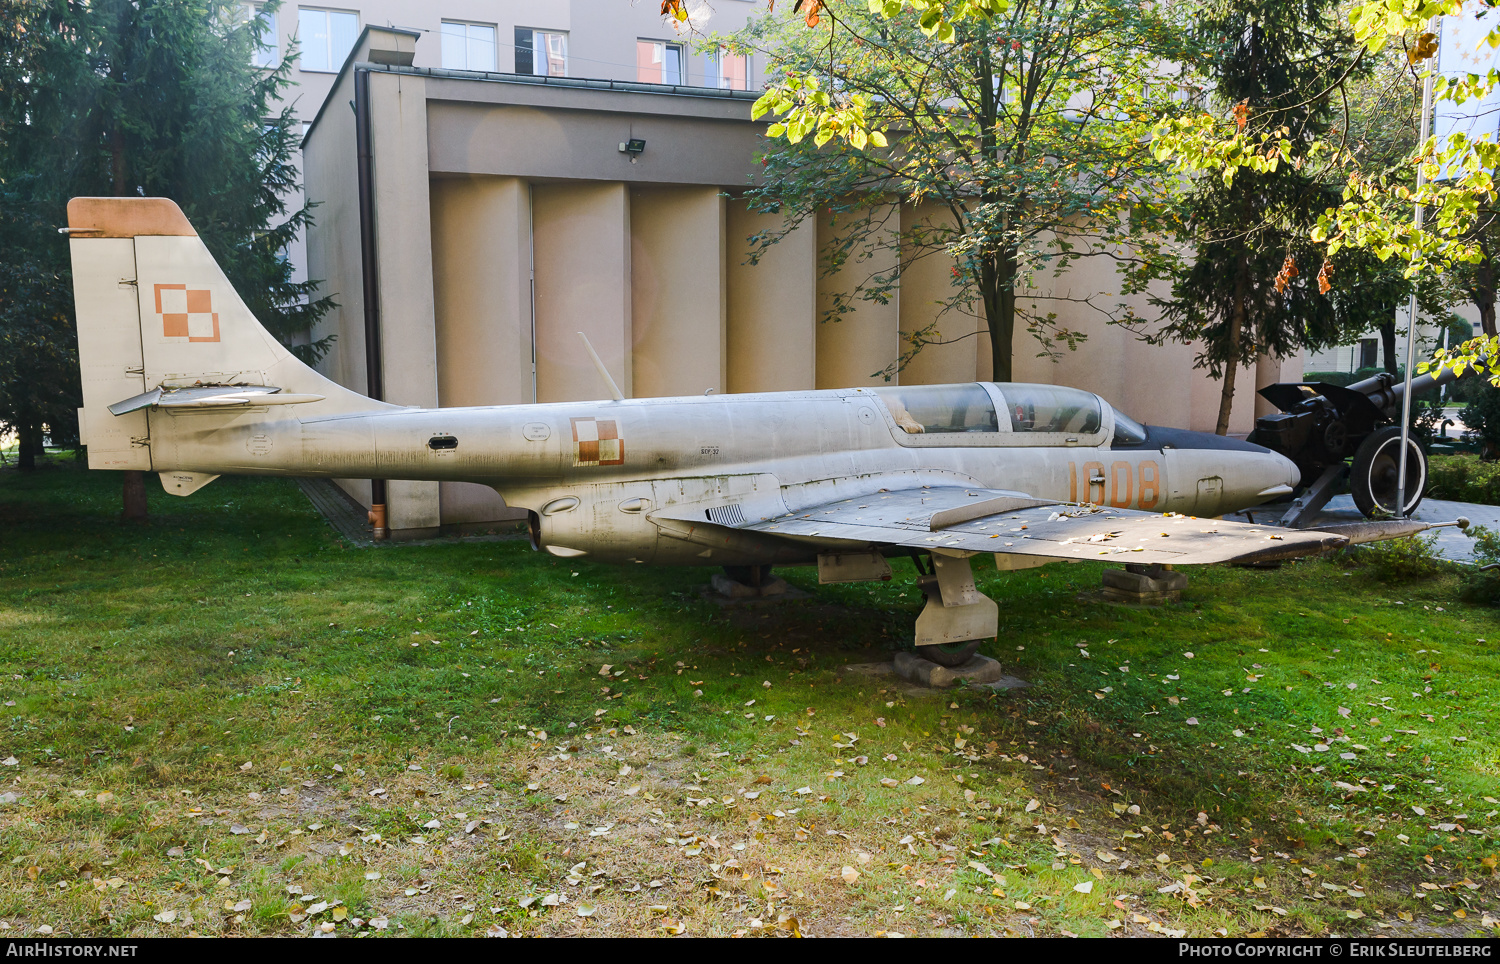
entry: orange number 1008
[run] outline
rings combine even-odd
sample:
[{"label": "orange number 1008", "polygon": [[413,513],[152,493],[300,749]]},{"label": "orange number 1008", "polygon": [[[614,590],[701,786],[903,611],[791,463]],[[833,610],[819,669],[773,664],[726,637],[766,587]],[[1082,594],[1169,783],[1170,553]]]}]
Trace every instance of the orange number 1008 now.
[{"label": "orange number 1008", "polygon": [[[1145,460],[1132,467],[1131,462],[1115,461],[1105,473],[1103,463],[1095,462],[1086,463],[1083,467],[1087,487],[1081,500],[1123,508],[1133,505],[1146,511],[1153,508],[1160,502],[1161,488],[1160,467],[1154,460]],[[1079,466],[1075,463],[1069,463],[1069,501],[1080,502],[1079,481]],[[1107,499],[1104,491],[1108,485]]]}]

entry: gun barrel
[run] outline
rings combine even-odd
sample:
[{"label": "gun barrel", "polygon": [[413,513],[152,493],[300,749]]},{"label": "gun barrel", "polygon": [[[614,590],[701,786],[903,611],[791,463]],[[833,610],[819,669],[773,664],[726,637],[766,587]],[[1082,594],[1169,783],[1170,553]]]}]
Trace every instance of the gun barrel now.
[{"label": "gun barrel", "polygon": [[[1388,373],[1382,373],[1368,379],[1349,385],[1349,389],[1365,395],[1378,408],[1387,412],[1400,405],[1404,390],[1404,384]],[[1438,371],[1413,377],[1411,386],[1414,397],[1457,380],[1458,376],[1452,368],[1444,368]]]}]

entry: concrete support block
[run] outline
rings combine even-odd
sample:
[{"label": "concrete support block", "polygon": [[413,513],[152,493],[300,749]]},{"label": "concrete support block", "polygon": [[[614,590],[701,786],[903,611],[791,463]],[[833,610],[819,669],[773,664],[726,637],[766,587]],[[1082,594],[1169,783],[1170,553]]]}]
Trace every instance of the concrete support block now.
[{"label": "concrete support block", "polygon": [[711,584],[714,590],[724,596],[733,599],[744,599],[774,597],[786,594],[789,586],[781,577],[773,577],[758,587],[751,586],[733,579],[723,573],[715,573],[711,578]]},{"label": "concrete support block", "polygon": [[1181,601],[1181,591],[1187,586],[1187,576],[1183,573],[1166,569],[1161,566],[1130,566],[1125,569],[1108,569],[1104,571],[1102,595],[1107,599],[1138,604],[1150,605]]},{"label": "concrete support block", "polygon": [[977,654],[964,664],[957,667],[944,667],[913,653],[902,651],[896,654],[893,660],[893,667],[897,675],[920,685],[941,689],[951,688],[963,680],[975,683],[994,683],[1004,678],[1001,666],[996,660]]}]

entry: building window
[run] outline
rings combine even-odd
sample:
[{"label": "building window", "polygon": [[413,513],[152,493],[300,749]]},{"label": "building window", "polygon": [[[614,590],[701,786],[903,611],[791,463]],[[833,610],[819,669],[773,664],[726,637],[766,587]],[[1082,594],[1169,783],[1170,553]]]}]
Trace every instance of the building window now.
[{"label": "building window", "polygon": [[335,72],[339,70],[357,40],[359,29],[358,13],[343,11],[306,8],[298,8],[298,36],[301,46],[301,68],[308,71]]},{"label": "building window", "polygon": [[707,86],[723,89],[742,90],[748,89],[748,60],[746,56],[733,54],[722,48],[708,53]]},{"label": "building window", "polygon": [[543,76],[567,76],[567,33],[544,31],[517,27],[515,33],[515,73]]},{"label": "building window", "polygon": [[443,21],[441,25],[442,41],[441,57],[443,68],[492,72],[496,70],[496,32],[494,26],[466,23]]},{"label": "building window", "polygon": [[640,82],[661,84],[680,85],[686,81],[683,75],[684,53],[682,45],[678,44],[645,40],[639,40],[637,46],[637,78]]},{"label": "building window", "polygon": [[1357,368],[1372,368],[1378,366],[1378,341],[1374,339],[1362,339],[1358,346],[1358,361]]},{"label": "building window", "polygon": [[261,33],[260,40],[251,57],[252,64],[257,67],[275,68],[279,60],[279,47],[278,24],[276,12],[259,3],[248,3],[243,6],[243,11],[246,22],[258,21]]}]

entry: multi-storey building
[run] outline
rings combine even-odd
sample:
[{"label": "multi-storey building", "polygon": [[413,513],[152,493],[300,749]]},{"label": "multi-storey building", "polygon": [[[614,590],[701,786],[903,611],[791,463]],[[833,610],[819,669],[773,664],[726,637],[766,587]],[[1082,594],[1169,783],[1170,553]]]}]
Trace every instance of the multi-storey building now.
[{"label": "multi-storey building", "polygon": [[[261,3],[246,4],[246,14],[265,20],[265,42],[254,58],[258,66],[275,67],[295,50],[297,56],[287,97],[300,121],[309,123],[327,98],[340,70],[365,26],[398,27],[418,33],[415,67],[556,77],[567,77],[752,91],[760,86],[762,65],[753,58],[722,53],[710,38],[738,31],[761,6],[758,0],[716,0],[689,4],[690,22],[683,23],[661,16],[659,5],[651,0],[546,0],[524,4],[509,0],[363,0],[313,5],[287,1],[274,10]],[[300,277],[305,277],[305,242],[300,239],[289,253]]]},{"label": "multi-storey building", "polygon": [[[443,407],[598,399],[609,392],[590,358],[594,351],[627,397],[839,388],[880,383],[902,352],[903,337],[938,322],[946,343],[925,348],[897,377],[902,384],[953,383],[991,378],[988,335],[973,311],[944,311],[953,296],[954,263],[936,256],[898,265],[895,243],[852,255],[844,271],[830,273],[824,253],[838,244],[840,221],[833,215],[808,219],[756,259],[751,236],[784,226],[779,213],[750,210],[742,195],[759,174],[765,121],[749,117],[760,70],[755,62],[730,65],[666,34],[655,9],[609,0],[558,6],[559,19],[501,23],[459,5],[424,31],[364,25],[308,122],[304,145],[307,197],[319,205],[306,249],[309,271],[338,302],[317,333],[337,336],[322,370],[357,391],[381,383],[386,401],[429,409],[437,432]],[[1110,296],[1119,282],[1108,265],[1079,265],[1026,296],[1055,299],[1061,324],[1089,335],[1078,351],[1043,359],[1020,333],[1014,346],[1015,379],[1086,387],[1151,424],[1212,429],[1220,386],[1196,368],[1191,346],[1149,346],[1077,306],[1076,292]],[[410,538],[454,526],[485,526],[514,516],[493,490],[474,484],[390,481],[384,498],[392,536]],[[1282,363],[1265,359],[1241,374],[1230,431],[1248,432],[1256,412],[1255,385],[1281,380]],[[893,196],[884,202],[881,223],[895,236],[948,216],[942,208]],[[830,310],[862,275],[900,271],[900,289],[882,300],[852,299],[851,310],[830,321]],[[585,44],[583,8],[622,17],[612,30]],[[372,488],[367,480],[345,480],[345,491],[369,505]],[[715,16],[749,13],[739,0],[714,0]],[[328,21],[327,36],[347,45],[350,26]],[[584,57],[614,78],[582,78]],[[321,21],[311,17],[302,42],[321,37]],[[1300,359],[1292,359],[1287,374],[1300,377]]]}]

